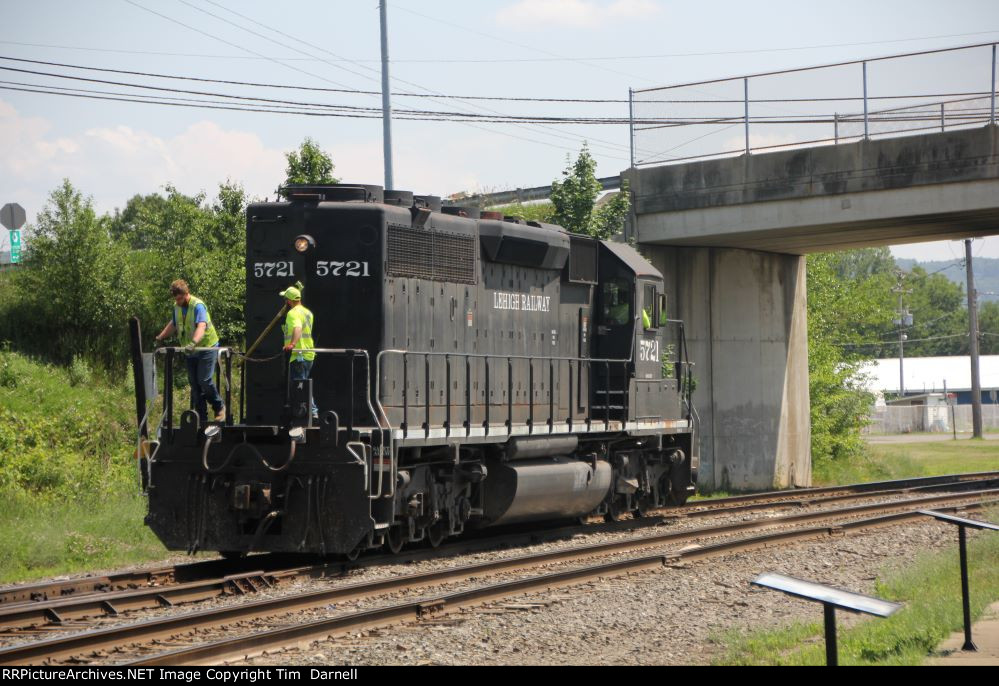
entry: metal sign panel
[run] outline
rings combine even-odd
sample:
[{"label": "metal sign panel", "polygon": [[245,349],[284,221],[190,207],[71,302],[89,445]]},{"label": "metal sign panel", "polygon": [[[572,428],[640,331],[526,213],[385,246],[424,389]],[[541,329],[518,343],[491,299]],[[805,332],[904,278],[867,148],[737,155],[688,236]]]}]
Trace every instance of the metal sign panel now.
[{"label": "metal sign panel", "polygon": [[10,259],[12,264],[16,264],[20,262],[21,248],[21,231],[10,231],[10,242],[11,246],[10,251]]},{"label": "metal sign panel", "polygon": [[26,218],[25,210],[18,203],[9,203],[0,208],[0,224],[9,230],[15,231],[19,229],[25,224]]},{"label": "metal sign panel", "polygon": [[901,604],[887,601],[874,597],[838,589],[832,587],[774,573],[765,573],[754,579],[753,584],[781,591],[793,596],[825,603],[844,609],[884,617],[889,616],[901,608]]},{"label": "metal sign panel", "polygon": [[976,529],[982,529],[999,531],[999,526],[991,523],[948,515],[940,512],[928,510],[919,510],[920,513],[934,518],[941,521]]}]

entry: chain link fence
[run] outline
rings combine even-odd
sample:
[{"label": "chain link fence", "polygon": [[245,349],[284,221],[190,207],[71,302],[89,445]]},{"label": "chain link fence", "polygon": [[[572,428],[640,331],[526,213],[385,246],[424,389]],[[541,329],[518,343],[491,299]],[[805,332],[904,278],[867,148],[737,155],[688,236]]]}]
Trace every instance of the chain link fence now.
[{"label": "chain link fence", "polygon": [[995,123],[997,44],[989,43],[784,71],[630,91],[631,166],[663,164],[889,137],[976,127]]},{"label": "chain link fence", "polygon": [[[957,433],[969,433],[973,431],[971,405],[937,406],[921,406],[896,406],[874,407],[869,417],[870,422],[861,432],[866,435],[888,435],[929,432],[952,433],[955,425]],[[983,404],[982,409],[983,429],[986,431],[999,429],[999,405]]]}]

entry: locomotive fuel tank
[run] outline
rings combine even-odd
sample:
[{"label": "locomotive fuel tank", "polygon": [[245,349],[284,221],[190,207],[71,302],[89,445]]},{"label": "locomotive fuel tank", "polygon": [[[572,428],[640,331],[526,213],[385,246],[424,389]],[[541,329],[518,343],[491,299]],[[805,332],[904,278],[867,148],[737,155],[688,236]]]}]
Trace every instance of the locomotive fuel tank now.
[{"label": "locomotive fuel tank", "polygon": [[612,469],[607,461],[596,459],[586,462],[564,457],[556,457],[494,464],[489,466],[489,477],[483,483],[484,516],[490,526],[535,520],[578,517],[594,511],[608,494],[612,481]]}]

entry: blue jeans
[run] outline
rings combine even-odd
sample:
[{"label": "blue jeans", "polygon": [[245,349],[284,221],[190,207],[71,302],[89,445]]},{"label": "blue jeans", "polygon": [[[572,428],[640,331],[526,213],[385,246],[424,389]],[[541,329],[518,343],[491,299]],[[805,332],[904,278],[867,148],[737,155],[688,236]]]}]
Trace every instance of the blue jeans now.
[{"label": "blue jeans", "polygon": [[207,423],[207,403],[211,404],[216,415],[223,407],[223,401],[213,379],[213,373],[217,362],[218,350],[195,351],[188,355],[186,359],[188,378],[191,388],[191,405],[197,412],[202,424]]},{"label": "blue jeans", "polygon": [[[290,363],[290,381],[303,381],[309,379],[314,360],[304,360],[300,361],[296,360]],[[311,413],[314,418],[318,416],[318,409],[313,395],[311,402]]]}]

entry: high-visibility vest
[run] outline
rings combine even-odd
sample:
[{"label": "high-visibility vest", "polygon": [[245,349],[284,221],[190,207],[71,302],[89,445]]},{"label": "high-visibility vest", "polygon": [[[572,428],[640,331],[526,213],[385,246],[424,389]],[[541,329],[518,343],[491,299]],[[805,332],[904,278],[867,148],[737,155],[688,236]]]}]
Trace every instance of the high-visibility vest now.
[{"label": "high-visibility vest", "polygon": [[[295,327],[301,327],[302,331],[301,336],[295,347],[295,351],[310,349],[315,347],[312,334],[314,316],[310,310],[299,304],[288,311],[283,329],[284,337],[284,344],[287,345],[291,342]],[[315,352],[293,352],[289,361],[315,360]]]},{"label": "high-visibility vest", "polygon": [[[178,334],[178,338],[183,346],[193,342],[193,336],[196,329],[195,316],[195,311],[198,304],[204,305],[203,301],[192,295],[187,305],[187,314],[183,314],[183,308],[175,305],[174,316]],[[214,347],[219,341],[219,337],[213,325],[206,305],[206,314],[207,326],[203,337],[196,345],[200,347]]]}]

